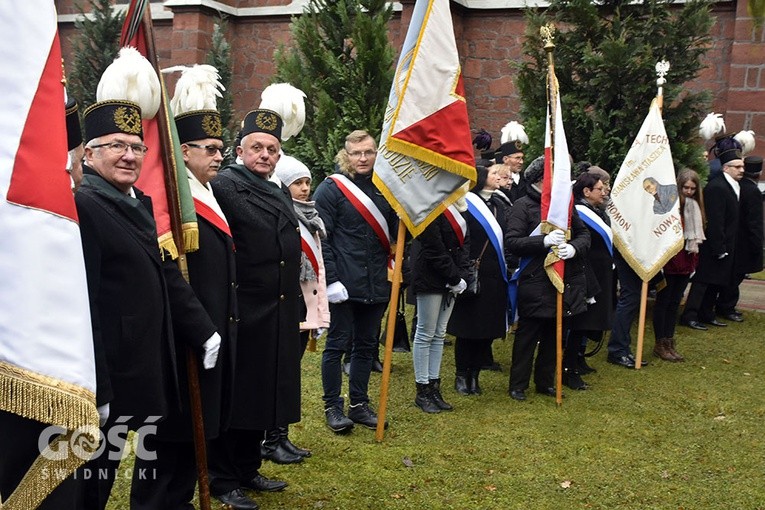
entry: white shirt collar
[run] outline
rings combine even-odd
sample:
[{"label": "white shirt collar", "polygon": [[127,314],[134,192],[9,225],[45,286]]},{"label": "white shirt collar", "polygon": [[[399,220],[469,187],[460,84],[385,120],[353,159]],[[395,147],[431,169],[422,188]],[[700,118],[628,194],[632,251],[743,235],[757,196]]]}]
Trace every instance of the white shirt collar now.
[{"label": "white shirt collar", "polygon": [[727,173],[723,171],[723,175],[729,184],[730,184],[734,191],[738,200],[740,197],[740,183],[734,179]]}]

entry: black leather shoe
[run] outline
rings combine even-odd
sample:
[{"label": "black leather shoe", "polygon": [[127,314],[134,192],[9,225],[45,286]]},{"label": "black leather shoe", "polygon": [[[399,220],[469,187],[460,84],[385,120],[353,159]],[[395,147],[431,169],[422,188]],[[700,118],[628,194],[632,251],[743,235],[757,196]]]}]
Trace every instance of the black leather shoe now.
[{"label": "black leather shoe", "polygon": [[383,371],[383,366],[380,360],[378,359],[374,359],[372,365],[372,371],[380,373],[384,372]]},{"label": "black leather shoe", "polygon": [[525,401],[527,398],[525,393],[524,390],[510,390],[509,394],[510,394],[511,398],[518,401]]},{"label": "black leather shoe", "polygon": [[248,489],[259,492],[278,492],[283,490],[288,486],[287,482],[277,480],[269,479],[259,473],[256,476],[247,482],[242,484],[242,486]]},{"label": "black leather shoe", "polygon": [[[627,356],[632,362],[634,365],[636,360],[634,355],[630,353]],[[644,367],[648,365],[648,362],[643,360],[641,360],[641,367]]]},{"label": "black leather shoe", "polygon": [[225,507],[234,510],[258,510],[259,507],[255,501],[245,495],[241,489],[234,489],[233,491],[217,496],[215,496]]},{"label": "black leather shoe", "polygon": [[271,461],[278,464],[293,464],[303,462],[303,456],[295,454],[287,450],[280,441],[275,444],[264,442],[261,446],[261,456],[263,459]]},{"label": "black leather shoe", "polygon": [[326,422],[328,427],[334,432],[338,434],[344,434],[349,432],[354,428],[354,422],[344,415],[343,411],[339,407],[333,406],[325,409]]},{"label": "black leather shoe", "polygon": [[[537,386],[536,389],[536,393],[543,395],[554,397],[556,397],[556,391],[555,387],[543,387]],[[561,396],[565,396],[563,393]]]},{"label": "black leather shoe", "polygon": [[722,315],[723,318],[730,321],[735,322],[743,322],[744,320],[741,314],[731,313],[729,314]]},{"label": "black leather shoe", "polygon": [[710,320],[712,321],[705,321],[704,320],[705,324],[714,326],[719,327],[727,327],[727,323],[724,323],[719,321],[715,319]]},{"label": "black leather shoe", "polygon": [[572,389],[577,390],[585,390],[589,387],[585,381],[581,377],[578,371],[573,369],[564,369],[562,380],[563,384]]},{"label": "black leather shoe", "polygon": [[695,330],[707,331],[709,329],[698,321],[687,321],[682,323],[681,324]]},{"label": "black leather shoe", "polygon": [[[371,410],[368,403],[364,402],[349,406],[348,418],[355,423],[362,425],[370,429],[374,430],[377,428],[378,418],[375,412]],[[388,423],[387,420],[384,424],[384,428],[388,429]]]},{"label": "black leather shoe", "polygon": [[635,361],[628,356],[617,356],[619,357],[609,355],[607,358],[607,362],[627,368],[635,369]]}]

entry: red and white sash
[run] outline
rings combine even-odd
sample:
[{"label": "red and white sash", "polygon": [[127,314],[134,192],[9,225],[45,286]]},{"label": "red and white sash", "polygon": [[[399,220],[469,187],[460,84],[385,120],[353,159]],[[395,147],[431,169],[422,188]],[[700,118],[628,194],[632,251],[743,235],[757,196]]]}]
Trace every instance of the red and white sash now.
[{"label": "red and white sash", "polygon": [[311,264],[318,278],[319,272],[319,257],[320,251],[315,239],[305,225],[301,222],[299,222],[302,250]]},{"label": "red and white sash", "polygon": [[341,174],[334,174],[327,177],[334,181],[340,190],[375,232],[383,247],[386,253],[390,253],[391,241],[389,234],[389,226],[383,214],[372,200],[351,180]]},{"label": "red and white sash", "polygon": [[461,214],[454,205],[450,205],[443,213],[445,217],[453,229],[458,240],[460,247],[464,245],[465,238],[468,230],[467,224]]}]

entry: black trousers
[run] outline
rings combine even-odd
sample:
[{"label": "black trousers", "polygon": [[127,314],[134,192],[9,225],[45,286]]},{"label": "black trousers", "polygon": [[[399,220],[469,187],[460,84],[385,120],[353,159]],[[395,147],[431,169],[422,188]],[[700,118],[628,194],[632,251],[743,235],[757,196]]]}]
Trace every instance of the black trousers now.
[{"label": "black trousers", "polygon": [[722,289],[718,295],[715,308],[718,315],[728,315],[734,313],[740,297],[740,292],[739,288],[746,275],[745,273],[734,273],[733,281],[727,286]]},{"label": "black trousers", "polygon": [[[5,502],[19,484],[33,462],[40,454],[38,443],[41,434],[49,425],[0,410],[0,501]],[[37,509],[48,510],[62,510],[77,509],[79,492],[78,484],[75,477],[71,476],[61,482]]]},{"label": "black trousers", "polygon": [[257,475],[262,463],[260,448],[260,444],[264,437],[264,431],[230,429],[222,433],[219,437],[208,442],[208,470],[211,496],[219,496],[241,487],[242,483],[252,479]]},{"label": "black trousers", "polygon": [[176,442],[164,441],[148,434],[143,440],[146,451],[157,455],[153,461],[137,455],[135,461],[132,479],[130,498],[130,510],[194,510],[193,501],[197,476],[194,446],[192,442]]},{"label": "black trousers", "polygon": [[714,307],[720,292],[724,290],[724,286],[695,282],[691,285],[684,310],[681,316],[681,321],[685,323],[691,321],[711,322],[715,317]]},{"label": "black trousers", "polygon": [[[556,319],[519,318],[513,346],[510,376],[510,390],[528,390],[533,364],[534,366],[534,381],[537,387],[544,388],[552,387],[554,383],[555,365],[555,357]],[[539,346],[535,364],[534,361],[534,353],[538,342]]]},{"label": "black trousers", "polygon": [[677,321],[677,313],[684,293],[691,275],[665,274],[666,287],[657,293],[653,313],[653,325],[656,340],[667,338],[673,338]]},{"label": "black trousers", "polygon": [[455,342],[455,367],[457,372],[480,371],[481,367],[485,365],[491,352],[492,338],[486,339],[477,339],[456,337]]}]

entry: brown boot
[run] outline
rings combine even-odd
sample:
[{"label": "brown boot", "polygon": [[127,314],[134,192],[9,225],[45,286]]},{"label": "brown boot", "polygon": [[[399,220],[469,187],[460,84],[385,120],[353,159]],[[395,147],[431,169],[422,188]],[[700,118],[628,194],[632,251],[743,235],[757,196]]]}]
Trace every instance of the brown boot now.
[{"label": "brown boot", "polygon": [[668,348],[668,339],[664,338],[656,340],[655,346],[653,351],[654,355],[655,355],[663,360],[670,361],[674,362],[676,359]]},{"label": "brown boot", "polygon": [[668,345],[668,349],[675,358],[675,360],[679,362],[683,362],[685,361],[684,357],[675,350],[675,339],[673,338],[668,338],[667,340],[666,338]]}]

